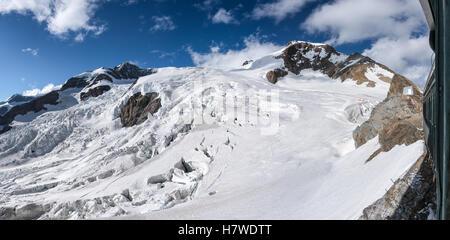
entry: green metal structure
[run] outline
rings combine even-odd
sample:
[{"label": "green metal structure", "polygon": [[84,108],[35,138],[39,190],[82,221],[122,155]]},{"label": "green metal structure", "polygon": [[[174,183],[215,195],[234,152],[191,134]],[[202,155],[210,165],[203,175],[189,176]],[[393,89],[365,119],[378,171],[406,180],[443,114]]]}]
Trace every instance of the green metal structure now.
[{"label": "green metal structure", "polygon": [[433,159],[436,179],[437,207],[437,218],[444,220],[450,219],[449,170],[450,119],[450,66],[450,56],[450,4],[448,0],[420,0],[423,9],[430,29],[430,46],[435,53],[434,63],[426,84],[425,89],[423,102],[424,124],[425,140],[429,153]]}]

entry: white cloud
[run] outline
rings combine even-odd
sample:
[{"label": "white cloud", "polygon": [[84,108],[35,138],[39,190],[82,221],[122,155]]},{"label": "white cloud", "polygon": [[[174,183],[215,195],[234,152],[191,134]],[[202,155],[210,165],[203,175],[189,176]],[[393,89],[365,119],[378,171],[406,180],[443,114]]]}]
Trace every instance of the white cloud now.
[{"label": "white cloud", "polygon": [[171,17],[169,16],[153,16],[152,18],[154,23],[153,27],[151,27],[150,31],[170,31],[175,29],[176,27]]},{"label": "white cloud", "polygon": [[187,49],[189,53],[194,64],[198,66],[218,68],[229,69],[236,68],[242,66],[243,62],[247,60],[255,60],[262,57],[266,56],[282,48],[282,46],[279,46],[272,43],[263,42],[256,36],[252,35],[243,40],[245,47],[240,50],[229,50],[225,52],[220,52],[220,48],[216,46],[210,48],[210,52],[204,54],[196,52],[190,47]]},{"label": "white cloud", "polygon": [[299,12],[306,3],[313,0],[278,0],[272,3],[259,4],[253,9],[252,14],[252,18],[258,20],[262,18],[274,18],[277,23],[281,21],[290,15],[293,15]]},{"label": "white cloud", "polygon": [[138,3],[138,0],[129,0],[125,2],[125,5],[133,5]]},{"label": "white cloud", "polygon": [[26,48],[21,50],[23,53],[28,53],[34,56],[38,56],[39,50],[39,49]]},{"label": "white cloud", "polygon": [[420,5],[418,1],[404,0],[338,0],[331,3],[324,4],[314,11],[302,25],[309,33],[322,32],[330,33],[333,37],[329,42],[337,44],[350,43],[371,38],[386,37],[394,37],[398,38],[411,35],[411,33],[424,31],[424,17]]},{"label": "white cloud", "polygon": [[228,11],[222,8],[220,8],[217,12],[212,18],[212,22],[215,23],[233,24],[237,24],[239,23],[234,17],[231,12],[231,10]]},{"label": "white cloud", "polygon": [[46,94],[52,92],[50,91],[58,90],[60,89],[62,85],[55,86],[54,84],[48,84],[42,89],[34,89],[25,91],[22,95],[25,96],[38,96]]},{"label": "white cloud", "polygon": [[203,2],[194,4],[194,8],[195,7],[203,11],[211,11],[214,7],[215,6],[217,5],[222,1],[218,0],[204,0]]},{"label": "white cloud", "polygon": [[218,46],[211,46],[210,49],[211,53],[216,53],[220,52],[220,47]]},{"label": "white cloud", "polygon": [[85,34],[81,33],[79,33],[75,36],[74,40],[78,42],[80,42],[84,41],[85,37]]},{"label": "white cloud", "polygon": [[362,53],[377,61],[386,65],[395,71],[407,77],[423,88],[425,79],[431,66],[431,56],[432,52],[428,45],[426,24],[419,1],[403,0],[337,0],[330,3],[323,4],[314,11],[301,26],[311,34],[319,32],[329,34],[331,38],[326,42],[337,45],[347,43],[354,43],[366,40],[373,41],[372,45]]},{"label": "white cloud", "polygon": [[98,35],[105,31],[105,26],[96,24],[91,21],[98,6],[98,5],[101,0],[0,0],[0,14],[7,14],[15,12],[20,14],[27,15],[31,14],[33,18],[40,22],[45,22],[47,25],[47,30],[52,34],[63,38],[71,33],[75,33],[76,35],[81,32],[85,34],[91,32]]}]

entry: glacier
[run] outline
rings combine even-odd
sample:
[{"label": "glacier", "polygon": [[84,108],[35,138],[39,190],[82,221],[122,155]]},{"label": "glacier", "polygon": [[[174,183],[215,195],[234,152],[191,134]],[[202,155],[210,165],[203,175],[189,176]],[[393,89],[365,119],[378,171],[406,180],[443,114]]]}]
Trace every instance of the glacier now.
[{"label": "glacier", "polygon": [[[379,67],[370,68],[365,77],[376,83],[374,87],[331,78],[320,71],[306,70],[297,75],[290,72],[275,84],[268,83],[266,73],[277,68],[283,68],[283,60],[275,58],[283,51],[279,51],[238,68],[228,69],[197,67],[175,68],[171,67],[155,69],[155,73],[138,79],[116,80],[106,83],[111,89],[97,97],[81,101],[79,87],[59,91],[59,105],[46,105],[47,110],[16,117],[12,123],[12,129],[0,136],[0,206],[5,216],[10,211],[20,211],[29,218],[42,219],[255,219],[358,219],[365,208],[384,195],[397,179],[401,178],[424,152],[424,142],[420,141],[410,145],[398,145],[388,152],[382,152],[369,162],[365,162],[380,146],[376,137],[357,149],[352,136],[354,130],[367,119],[374,106],[385,99],[389,90],[389,84],[381,80],[381,76],[392,78],[392,74]],[[143,94],[154,92],[159,94],[162,107],[142,124],[127,128],[121,127],[120,111],[130,97],[139,92]],[[344,62],[345,56],[333,56],[333,61]],[[322,56],[321,52],[308,57]]]}]

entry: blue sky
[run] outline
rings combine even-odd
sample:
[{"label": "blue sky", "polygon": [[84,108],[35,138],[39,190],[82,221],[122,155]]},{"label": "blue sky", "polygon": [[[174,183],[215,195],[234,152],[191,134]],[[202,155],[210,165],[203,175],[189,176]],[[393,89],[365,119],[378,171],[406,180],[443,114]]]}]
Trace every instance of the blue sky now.
[{"label": "blue sky", "polygon": [[338,51],[351,54],[356,51],[363,53],[385,64],[421,85],[428,70],[431,54],[427,44],[427,30],[418,1],[404,0],[338,0],[334,1],[318,0],[269,0],[261,1],[212,0],[34,0],[0,0],[0,54],[1,78],[0,100],[4,100],[15,93],[39,94],[65,82],[70,77],[102,66],[113,67],[125,61],[131,61],[142,67],[189,66],[200,65],[213,66],[219,64],[241,63],[242,58],[257,58],[294,40],[331,43]]}]

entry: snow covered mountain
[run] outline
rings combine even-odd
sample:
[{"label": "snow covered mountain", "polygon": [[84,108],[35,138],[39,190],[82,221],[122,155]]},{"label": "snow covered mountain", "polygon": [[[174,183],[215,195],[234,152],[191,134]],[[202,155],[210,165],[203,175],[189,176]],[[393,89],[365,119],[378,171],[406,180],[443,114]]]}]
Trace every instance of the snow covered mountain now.
[{"label": "snow covered mountain", "polygon": [[0,219],[77,219],[114,217],[156,219],[356,219],[362,216],[364,209],[382,197],[424,154],[424,145],[421,139],[421,90],[411,82],[383,65],[359,54],[347,55],[337,52],[329,45],[295,41],[279,51],[265,57],[246,62],[241,68],[229,70],[197,67],[178,68],[141,69],[129,63],[84,73],[68,80],[61,89],[7,108],[0,117]]},{"label": "snow covered mountain", "polygon": [[16,94],[12,96],[9,99],[4,102],[0,102],[0,116],[2,116],[7,112],[13,107],[19,105],[21,105],[34,99],[34,97],[25,96],[19,95],[21,94]]}]

